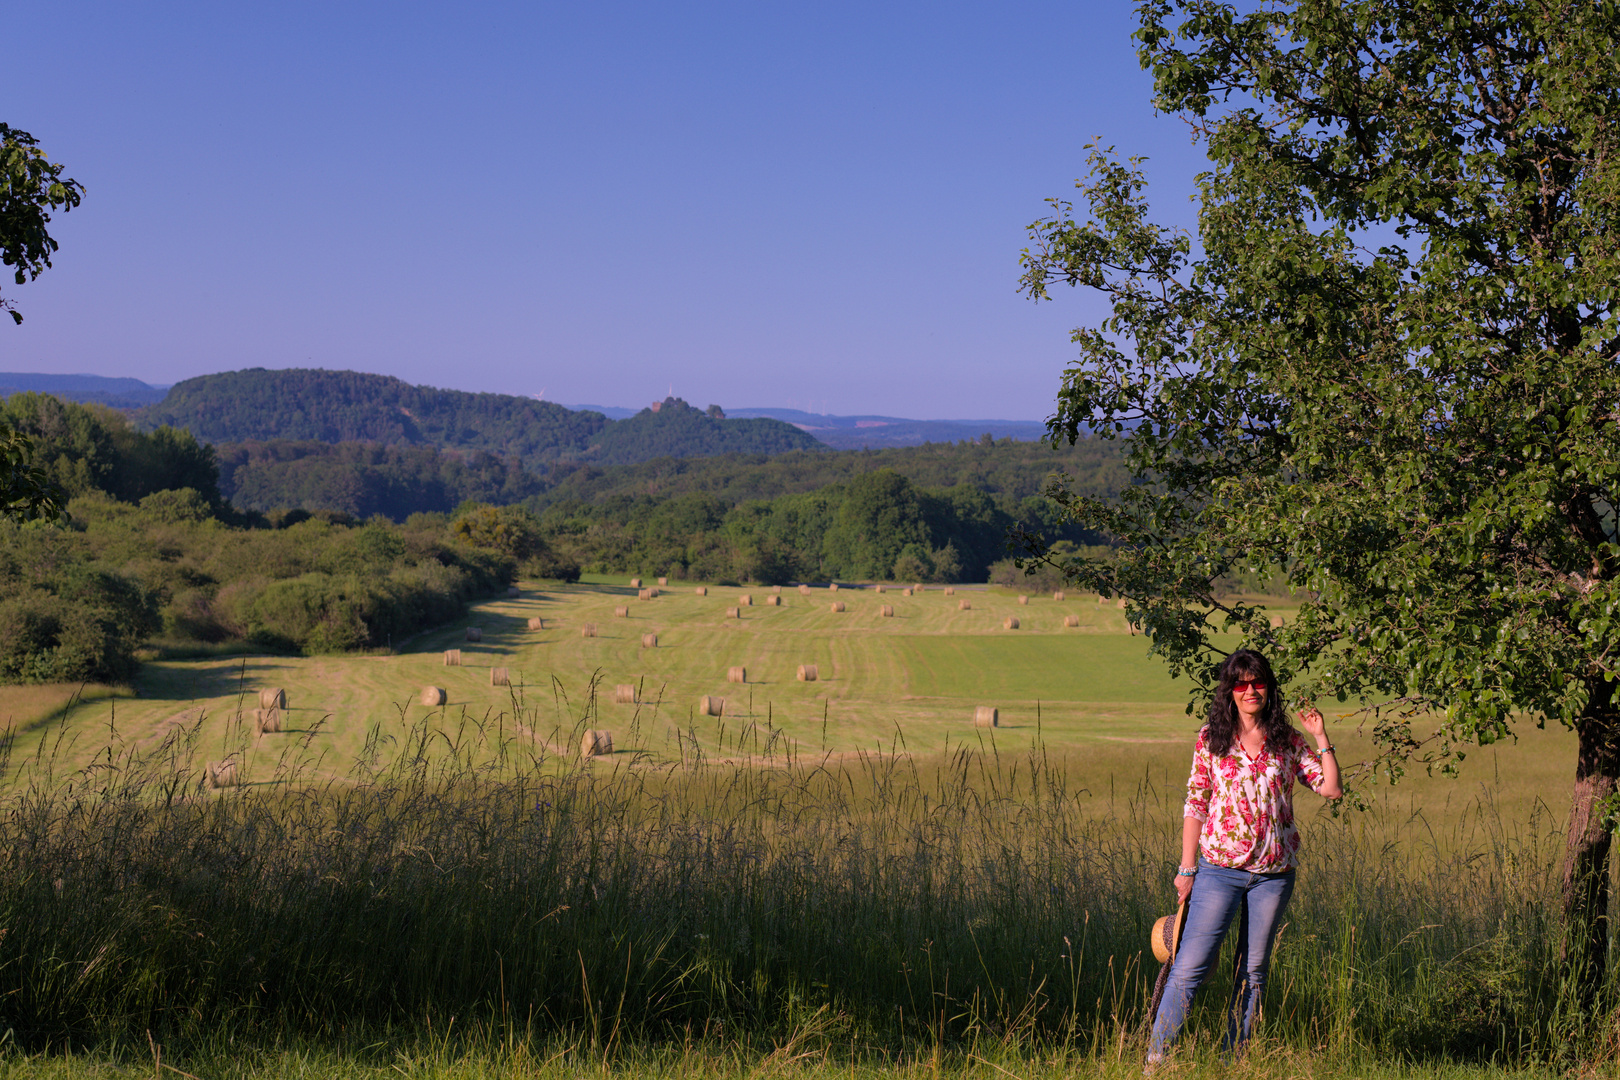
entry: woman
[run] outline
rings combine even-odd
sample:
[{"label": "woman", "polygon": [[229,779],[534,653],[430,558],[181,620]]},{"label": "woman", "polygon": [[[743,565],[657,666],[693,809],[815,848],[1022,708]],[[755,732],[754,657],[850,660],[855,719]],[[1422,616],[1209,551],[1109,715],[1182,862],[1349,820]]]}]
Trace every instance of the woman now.
[{"label": "woman", "polygon": [[1149,1069],[1162,1058],[1183,1027],[1193,994],[1209,973],[1234,914],[1239,920],[1238,956],[1230,1023],[1223,1047],[1236,1050],[1249,1038],[1261,998],[1273,939],[1293,889],[1299,842],[1291,801],[1296,776],[1326,799],[1343,795],[1338,767],[1322,714],[1312,707],[1299,712],[1300,723],[1316,742],[1315,750],[1290,725],[1272,668],[1261,654],[1245,648],[1234,653],[1222,664],[1208,722],[1197,735],[1184,813],[1181,861],[1174,881],[1179,898],[1188,905],[1186,920],[1152,1032],[1148,1057]]}]

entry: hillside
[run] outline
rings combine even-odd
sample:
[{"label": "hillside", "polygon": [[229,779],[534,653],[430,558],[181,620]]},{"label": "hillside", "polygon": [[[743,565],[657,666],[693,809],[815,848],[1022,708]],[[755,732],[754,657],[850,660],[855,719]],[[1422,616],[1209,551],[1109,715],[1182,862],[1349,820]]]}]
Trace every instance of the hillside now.
[{"label": "hillside", "polygon": [[282,440],[329,443],[366,442],[388,446],[419,445],[495,454],[530,467],[562,459],[621,464],[662,456],[681,457],[727,453],[770,453],[819,447],[817,440],[787,423],[769,419],[729,420],[711,406],[712,416],[673,397],[624,421],[612,422],[595,412],[574,412],[558,404],[512,395],[466,392],[411,385],[393,377],[345,371],[253,369],[194,378],[174,385],[162,401],[137,412],[136,425],[147,430],[163,425],[190,430],[199,440],[215,444]]},{"label": "hillside", "polygon": [[165,397],[165,389],[152,386],[134,378],[87,375],[59,375],[40,373],[0,372],[0,400],[21,392],[45,393],[66,401],[99,404],[119,409],[136,409],[159,402]]},{"label": "hillside", "polygon": [[837,449],[873,449],[918,446],[928,443],[944,443],[978,439],[987,434],[994,439],[1010,438],[1022,441],[1038,441],[1045,436],[1045,423],[1031,421],[989,420],[919,420],[878,415],[843,416],[811,413],[795,409],[767,408],[732,409],[730,415],[738,417],[765,417],[785,421],[813,435],[818,441]]}]

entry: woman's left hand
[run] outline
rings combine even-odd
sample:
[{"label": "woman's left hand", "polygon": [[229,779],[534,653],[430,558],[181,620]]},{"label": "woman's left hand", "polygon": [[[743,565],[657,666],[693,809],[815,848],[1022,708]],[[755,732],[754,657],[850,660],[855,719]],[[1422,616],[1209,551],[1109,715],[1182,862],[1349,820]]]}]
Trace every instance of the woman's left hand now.
[{"label": "woman's left hand", "polygon": [[1318,709],[1312,707],[1308,707],[1298,712],[1298,718],[1302,727],[1320,744],[1326,741],[1325,728],[1325,719]]}]

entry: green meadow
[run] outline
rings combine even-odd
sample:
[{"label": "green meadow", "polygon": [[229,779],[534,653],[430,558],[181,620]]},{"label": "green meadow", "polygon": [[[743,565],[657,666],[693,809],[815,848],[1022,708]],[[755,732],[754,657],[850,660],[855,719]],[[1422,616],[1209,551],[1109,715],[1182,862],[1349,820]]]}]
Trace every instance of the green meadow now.
[{"label": "green meadow", "polygon": [[[624,580],[534,584],[382,654],[303,657],[244,655],[150,661],[131,689],[0,689],[0,716],[14,728],[0,819],[0,1074],[256,1076],[871,1075],[1036,1076],[1137,1074],[1155,965],[1145,953],[1148,927],[1171,906],[1170,876],[1191,732],[1184,688],[1168,678],[1113,604],[988,588],[781,590],[671,584],[645,600]],[[1477,1075],[1612,1064],[1613,1039],[1567,1012],[1556,965],[1557,861],[1574,744],[1565,733],[1525,730],[1517,743],[1470,752],[1460,781],[1415,774],[1393,787],[1359,773],[1368,809],[1340,811],[1300,794],[1307,857],[1276,960],[1264,1034],[1244,1064],[1222,1064],[1210,1045],[1223,1023],[1219,990],[1202,994],[1180,1070],[1251,1076]],[[284,731],[254,735],[250,715],[267,687],[287,692]],[[1352,715],[1339,715],[1333,736],[1347,765],[1371,754]],[[237,760],[244,784],[212,792],[199,783],[205,762]],[[578,739],[586,728],[611,731],[615,753],[582,762]],[[421,705],[424,686],[445,688],[446,706]],[[998,709],[998,727],[974,726],[979,706]],[[721,716],[699,714],[703,696],[726,700]]]}]

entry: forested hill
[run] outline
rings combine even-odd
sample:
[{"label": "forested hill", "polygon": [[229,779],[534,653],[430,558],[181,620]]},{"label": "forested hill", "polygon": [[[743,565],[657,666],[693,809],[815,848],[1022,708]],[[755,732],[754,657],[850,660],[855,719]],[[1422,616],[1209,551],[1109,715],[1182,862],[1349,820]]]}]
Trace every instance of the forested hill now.
[{"label": "forested hill", "polygon": [[136,414],[137,425],[148,430],[163,425],[186,429],[207,443],[281,439],[332,443],[353,441],[386,444],[422,444],[492,452],[530,464],[583,454],[609,422],[601,414],[571,411],[559,405],[513,395],[481,394],[414,386],[392,377],[347,371],[253,369],[198,377],[175,384],[163,401]]},{"label": "forested hill", "polygon": [[216,444],[281,440],[328,443],[363,442],[387,446],[418,445],[495,454],[529,467],[560,460],[590,461],[606,465],[643,461],[655,457],[680,457],[729,453],[774,453],[822,446],[813,437],[784,422],[767,419],[729,420],[715,406],[705,413],[673,397],[626,420],[611,422],[601,415],[515,395],[464,392],[411,385],[393,377],[345,371],[252,369],[195,378],[176,384],[162,401],[136,413],[136,424],[147,431],[165,425],[190,431],[202,441]]}]

